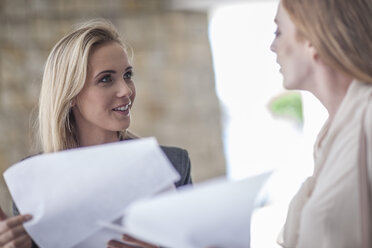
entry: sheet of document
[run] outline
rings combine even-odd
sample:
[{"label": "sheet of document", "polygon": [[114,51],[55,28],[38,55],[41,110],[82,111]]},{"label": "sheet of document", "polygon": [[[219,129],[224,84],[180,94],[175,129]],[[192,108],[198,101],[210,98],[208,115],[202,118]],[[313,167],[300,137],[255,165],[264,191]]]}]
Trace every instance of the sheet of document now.
[{"label": "sheet of document", "polygon": [[118,233],[126,233],[145,241],[167,247],[188,248],[202,247],[235,248],[246,248],[250,246],[250,226],[252,213],[256,206],[257,198],[264,183],[272,173],[269,172],[238,181],[229,181],[225,179],[214,180],[192,186],[186,186],[176,192],[162,194],[157,197],[137,201],[128,206],[125,212],[121,226],[111,225],[112,230],[117,230]]},{"label": "sheet of document", "polygon": [[118,233],[102,228],[101,222],[111,223],[121,217],[124,209],[130,203],[137,199],[150,196],[157,192],[167,189],[180,178],[177,172],[172,166],[154,138],[147,138],[97,146],[68,150],[56,153],[34,156],[10,167],[4,174],[5,181],[16,204],[21,213],[29,213],[33,215],[33,219],[25,224],[26,230],[40,247],[51,248],[60,248],[79,247],[100,248],[104,247],[108,240],[120,236]]}]

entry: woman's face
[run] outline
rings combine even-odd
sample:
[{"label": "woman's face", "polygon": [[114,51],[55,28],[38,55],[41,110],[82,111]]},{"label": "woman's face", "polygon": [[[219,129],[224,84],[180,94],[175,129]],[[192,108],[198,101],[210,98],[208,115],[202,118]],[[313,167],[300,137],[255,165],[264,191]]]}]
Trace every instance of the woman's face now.
[{"label": "woman's face", "polygon": [[130,111],[135,98],[136,93],[134,83],[132,79],[133,73],[133,69],[128,60],[127,54],[121,46],[115,42],[111,42],[98,45],[99,46],[93,48],[89,56],[87,75],[84,87],[73,102],[73,111],[77,125],[79,139],[90,137],[106,137],[116,137],[116,132],[126,130],[130,124]]},{"label": "woman's face", "polygon": [[309,48],[309,43],[304,39],[300,40],[296,35],[296,28],[294,24],[291,20],[287,12],[280,2],[275,19],[275,23],[277,24],[277,29],[275,33],[275,38],[271,45],[271,49],[277,56],[277,63],[281,66],[280,71],[283,75],[284,87],[288,89],[303,89],[301,90],[309,89],[309,77],[312,71],[312,60],[311,51]]}]

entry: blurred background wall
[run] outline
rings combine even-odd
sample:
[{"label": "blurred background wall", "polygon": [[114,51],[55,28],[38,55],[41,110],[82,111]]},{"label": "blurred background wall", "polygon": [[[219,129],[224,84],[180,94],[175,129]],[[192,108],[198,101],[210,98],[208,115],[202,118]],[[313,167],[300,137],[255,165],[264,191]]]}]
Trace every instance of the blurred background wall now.
[{"label": "blurred background wall", "polygon": [[[225,162],[221,137],[220,108],[216,95],[211,55],[208,37],[208,17],[206,12],[170,8],[170,2],[166,0],[52,0],[0,0],[0,134],[0,163],[1,173],[11,165],[32,153],[31,117],[37,103],[44,63],[53,45],[77,23],[93,18],[101,17],[111,20],[134,50],[134,78],[137,89],[137,96],[133,109],[131,130],[142,137],[155,136],[161,144],[182,147],[188,150],[192,164],[192,175],[195,182],[201,181],[225,174]],[[0,204],[9,214],[10,210],[10,197],[3,180],[0,180]]]}]

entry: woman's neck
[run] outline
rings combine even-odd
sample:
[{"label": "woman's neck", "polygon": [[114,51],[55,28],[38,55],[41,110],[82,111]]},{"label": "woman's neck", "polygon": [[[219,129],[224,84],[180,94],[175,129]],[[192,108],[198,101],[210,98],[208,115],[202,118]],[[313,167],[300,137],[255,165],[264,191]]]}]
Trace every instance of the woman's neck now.
[{"label": "woman's neck", "polygon": [[81,147],[97,145],[115,142],[119,141],[119,139],[118,132],[107,132],[103,133],[92,133],[79,135],[78,139],[79,141],[79,146]]},{"label": "woman's neck", "polygon": [[335,70],[329,69],[319,75],[316,79],[316,88],[313,93],[317,97],[327,110],[329,115],[329,121],[332,121],[337,112],[337,111],[343,100],[353,79],[346,75]]}]

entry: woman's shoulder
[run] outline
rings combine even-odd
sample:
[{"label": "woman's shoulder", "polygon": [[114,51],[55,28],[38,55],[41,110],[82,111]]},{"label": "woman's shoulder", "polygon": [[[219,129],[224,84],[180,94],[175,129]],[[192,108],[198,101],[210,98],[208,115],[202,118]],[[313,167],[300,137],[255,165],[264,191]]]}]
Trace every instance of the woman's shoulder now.
[{"label": "woman's shoulder", "polygon": [[184,162],[185,159],[189,159],[188,151],[182,148],[171,146],[165,146],[161,145],[160,147],[167,156],[170,159],[178,161],[179,163]]},{"label": "woman's shoulder", "polygon": [[189,156],[187,150],[178,147],[168,146],[160,146],[163,151],[170,161],[174,167],[179,173],[181,177],[180,181],[176,183],[176,187],[183,185],[192,183],[191,176],[191,164]]}]

